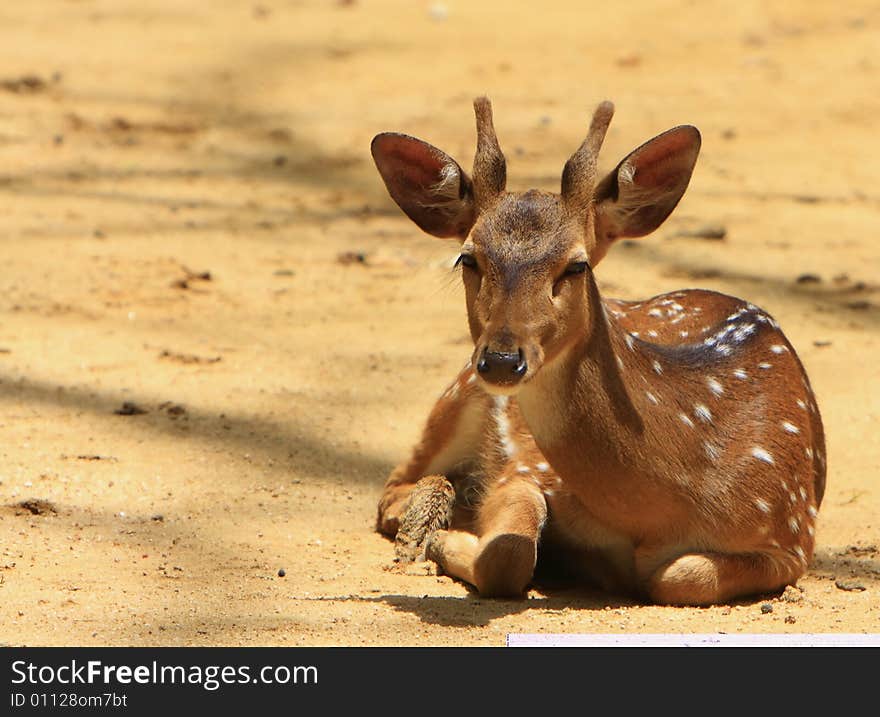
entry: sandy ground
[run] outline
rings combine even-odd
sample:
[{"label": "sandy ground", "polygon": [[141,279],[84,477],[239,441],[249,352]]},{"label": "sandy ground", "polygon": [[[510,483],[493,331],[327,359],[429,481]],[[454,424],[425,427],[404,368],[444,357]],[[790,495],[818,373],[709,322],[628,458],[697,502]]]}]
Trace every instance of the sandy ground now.
[{"label": "sandy ground", "polygon": [[[880,114],[880,4],[858,0],[838,4],[748,1],[587,3],[463,2],[318,1],[49,0],[0,6],[0,262],[0,643],[13,645],[501,645],[510,632],[880,632],[880,441],[878,437],[880,350],[880,167],[876,119]],[[563,162],[582,140],[592,107],[609,97],[618,107],[602,160],[608,169],[640,142],[678,123],[695,123],[703,132],[703,152],[688,194],[673,217],[651,238],[615,249],[598,271],[605,294],[633,299],[683,287],[706,287],[747,297],[781,321],[811,375],[828,433],[829,475],[813,565],[791,601],[771,596],[703,610],[647,606],[585,588],[532,590],[527,601],[484,601],[447,577],[394,570],[392,545],[371,530],[383,479],[415,442],[428,409],[470,353],[461,288],[449,268],[457,246],[422,235],[389,200],[368,154],[375,133],[395,129],[426,138],[470,166],[474,140],[471,98],[485,92],[492,97],[512,188],[557,188]],[[726,229],[721,241],[681,236],[706,225]]]}]

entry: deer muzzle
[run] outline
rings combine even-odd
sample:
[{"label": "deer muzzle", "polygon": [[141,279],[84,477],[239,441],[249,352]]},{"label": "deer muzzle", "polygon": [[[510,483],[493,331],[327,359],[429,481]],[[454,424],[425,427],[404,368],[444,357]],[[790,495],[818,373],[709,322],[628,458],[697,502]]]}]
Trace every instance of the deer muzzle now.
[{"label": "deer muzzle", "polygon": [[517,384],[527,372],[528,366],[522,350],[520,348],[516,353],[510,352],[500,352],[490,351],[487,346],[482,352],[476,366],[478,372],[482,379],[488,383],[503,386],[511,386]]}]

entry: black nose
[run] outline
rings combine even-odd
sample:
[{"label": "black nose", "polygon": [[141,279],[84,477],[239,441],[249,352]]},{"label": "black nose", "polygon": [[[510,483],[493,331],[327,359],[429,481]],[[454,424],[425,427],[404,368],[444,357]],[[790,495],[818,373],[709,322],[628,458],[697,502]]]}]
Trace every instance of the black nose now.
[{"label": "black nose", "polygon": [[518,382],[527,371],[527,364],[521,349],[517,353],[495,352],[485,349],[477,363],[477,370],[488,382],[502,384],[512,384]]}]

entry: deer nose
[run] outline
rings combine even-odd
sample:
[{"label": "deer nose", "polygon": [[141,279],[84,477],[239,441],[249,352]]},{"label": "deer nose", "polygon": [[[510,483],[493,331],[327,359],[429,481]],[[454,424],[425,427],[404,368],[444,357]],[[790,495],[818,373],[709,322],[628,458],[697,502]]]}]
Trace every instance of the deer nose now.
[{"label": "deer nose", "polygon": [[503,384],[512,384],[518,382],[527,371],[527,363],[521,349],[516,353],[491,351],[484,349],[477,363],[477,370],[484,379],[492,383]]}]

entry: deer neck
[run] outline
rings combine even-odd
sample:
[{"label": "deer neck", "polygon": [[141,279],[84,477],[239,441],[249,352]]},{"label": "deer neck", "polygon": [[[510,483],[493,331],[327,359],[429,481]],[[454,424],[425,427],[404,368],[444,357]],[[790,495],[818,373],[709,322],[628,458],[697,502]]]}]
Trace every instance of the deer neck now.
[{"label": "deer neck", "polygon": [[647,373],[651,371],[651,359],[640,354],[636,341],[607,314],[595,285],[591,282],[588,305],[589,327],[586,332],[546,364],[541,370],[518,394],[518,401],[523,415],[539,446],[563,478],[569,473],[583,474],[596,471],[611,473],[627,472],[642,451],[633,452],[627,448],[644,439],[645,428],[639,408],[645,394]]}]

